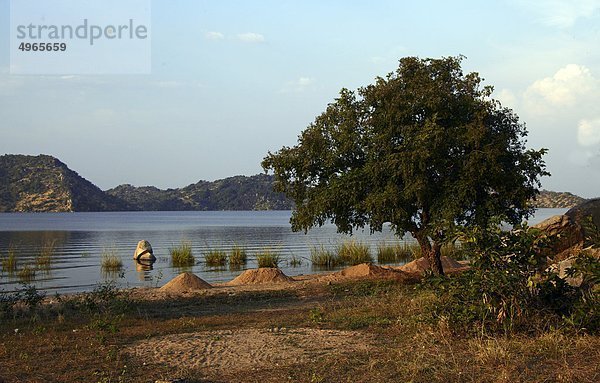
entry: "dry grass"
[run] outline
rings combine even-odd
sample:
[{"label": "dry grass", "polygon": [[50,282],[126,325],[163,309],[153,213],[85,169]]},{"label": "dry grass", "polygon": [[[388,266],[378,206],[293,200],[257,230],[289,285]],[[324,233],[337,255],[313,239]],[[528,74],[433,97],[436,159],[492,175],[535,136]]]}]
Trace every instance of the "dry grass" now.
[{"label": "dry grass", "polygon": [[105,250],[102,254],[101,263],[101,267],[104,272],[116,272],[121,270],[123,266],[122,259],[118,256],[114,250]]},{"label": "dry grass", "polygon": [[[234,295],[227,292],[155,301],[128,301],[126,297],[114,297],[104,294],[106,302],[98,309],[86,304],[79,306],[69,300],[0,320],[0,333],[9,335],[0,337],[0,380],[6,382],[39,381],[147,382],[162,379],[185,378],[189,383],[212,382],[253,382],[270,383],[286,381],[303,382],[438,382],[448,383],[469,382],[570,382],[593,383],[600,382],[600,337],[559,331],[535,332],[508,337],[472,336],[451,333],[446,325],[428,320],[427,306],[436,303],[435,293],[387,281],[361,281],[326,285],[299,285],[290,290],[268,291],[236,291]],[[289,365],[274,365],[272,361],[257,359],[256,364],[244,370],[216,371],[210,368],[178,368],[171,364],[159,364],[149,360],[141,360],[123,352],[132,345],[172,334],[180,334],[189,338],[195,333],[214,334],[214,341],[228,332],[243,329],[269,330],[276,328],[298,329],[305,328],[356,331],[355,342],[370,344],[365,351],[328,350],[310,361]],[[197,358],[190,348],[172,358]],[[293,339],[282,332],[275,335],[293,348]],[[237,354],[233,351],[227,356],[235,363]],[[19,329],[19,336],[13,336],[15,327]]]}]

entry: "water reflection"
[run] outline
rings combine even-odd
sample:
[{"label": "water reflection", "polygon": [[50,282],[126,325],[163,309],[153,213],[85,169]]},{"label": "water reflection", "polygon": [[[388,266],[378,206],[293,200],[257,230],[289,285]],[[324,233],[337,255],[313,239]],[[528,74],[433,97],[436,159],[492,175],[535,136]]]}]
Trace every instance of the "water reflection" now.
[{"label": "water reflection", "polygon": [[138,273],[138,277],[139,281],[152,281],[153,277],[151,272],[154,268],[153,266],[156,261],[150,260],[134,260],[136,271]]}]

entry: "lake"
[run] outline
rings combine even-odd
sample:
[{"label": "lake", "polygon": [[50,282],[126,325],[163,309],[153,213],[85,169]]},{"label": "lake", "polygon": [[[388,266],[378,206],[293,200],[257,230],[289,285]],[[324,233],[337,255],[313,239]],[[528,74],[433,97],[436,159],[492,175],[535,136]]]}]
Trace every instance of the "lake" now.
[{"label": "lake", "polygon": [[[289,225],[290,211],[210,211],[206,212],[114,212],[92,213],[10,213],[0,214],[0,258],[6,258],[10,248],[17,254],[17,270],[27,265],[36,269],[35,278],[28,282],[49,293],[60,293],[90,291],[99,283],[108,280],[115,280],[119,287],[161,286],[183,270],[170,265],[169,249],[184,242],[190,242],[197,263],[184,271],[191,271],[208,282],[226,282],[240,274],[240,270],[207,267],[204,263],[202,254],[209,249],[222,249],[229,250],[234,246],[240,246],[248,250],[249,260],[243,268],[256,268],[255,253],[264,249],[270,249],[280,253],[282,260],[280,267],[284,273],[290,276],[324,271],[312,267],[309,260],[311,247],[322,245],[331,249],[341,242],[351,238],[369,245],[374,255],[378,244],[398,241],[389,230],[370,235],[368,229],[357,232],[351,237],[337,233],[335,226],[330,224],[311,230],[308,234],[292,232]],[[150,242],[158,259],[151,268],[140,266],[132,259],[138,241],[144,239]],[[107,273],[102,271],[101,260],[104,253],[115,254],[122,258],[124,267],[120,273]],[[0,276],[0,291],[12,291],[21,288],[22,282],[17,274],[3,270]],[[553,215],[565,213],[566,209],[539,209],[529,223],[536,223]],[[42,266],[36,265],[36,258],[47,244],[53,244],[52,261]],[[291,266],[288,261],[293,255],[303,261],[299,266]],[[413,241],[409,236],[405,241]]]}]

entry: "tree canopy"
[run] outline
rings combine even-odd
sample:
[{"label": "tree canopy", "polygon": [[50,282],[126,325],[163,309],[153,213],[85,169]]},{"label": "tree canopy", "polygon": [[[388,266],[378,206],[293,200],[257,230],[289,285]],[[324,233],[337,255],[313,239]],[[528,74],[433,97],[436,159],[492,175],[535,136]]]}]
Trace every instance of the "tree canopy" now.
[{"label": "tree canopy", "polygon": [[547,174],[542,157],[546,149],[532,150],[525,147],[527,130],[513,111],[490,97],[494,88],[482,85],[482,80],[477,73],[464,74],[461,68],[462,57],[431,59],[407,57],[400,60],[397,70],[356,91],[342,89],[337,99],[300,134],[297,146],[283,148],[275,153],[269,152],[262,162],[263,169],[274,172],[276,190],[283,192],[295,202],[291,222],[293,230],[306,230],[332,220],[340,232],[348,233],[368,225],[371,231],[380,231],[388,222],[399,237],[408,232],[416,239],[435,273],[443,273],[440,258],[441,245],[454,238],[457,228],[486,224],[493,218],[500,217],[510,223],[517,223],[533,211],[528,201],[538,193],[539,177]]}]

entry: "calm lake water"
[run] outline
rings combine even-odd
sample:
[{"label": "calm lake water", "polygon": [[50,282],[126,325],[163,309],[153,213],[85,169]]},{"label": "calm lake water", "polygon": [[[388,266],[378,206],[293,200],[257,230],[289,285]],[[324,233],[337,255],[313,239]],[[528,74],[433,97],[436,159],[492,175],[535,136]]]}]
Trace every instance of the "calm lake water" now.
[{"label": "calm lake water", "polygon": [[[235,245],[247,248],[249,259],[244,268],[256,268],[255,253],[266,248],[277,251],[282,259],[280,266],[285,273],[291,276],[324,271],[312,267],[309,260],[311,247],[321,245],[332,248],[351,237],[336,233],[336,228],[332,224],[311,230],[308,234],[291,232],[289,221],[291,211],[220,211],[216,212],[120,212],[98,213],[12,213],[0,214],[0,258],[5,258],[11,248],[17,253],[17,270],[27,266],[36,269],[35,279],[29,282],[50,293],[90,291],[99,283],[108,280],[115,280],[120,287],[149,286],[161,286],[183,270],[170,266],[169,249],[185,241],[190,242],[197,261],[195,265],[185,270],[193,272],[208,282],[226,282],[240,274],[241,270],[218,269],[206,267],[202,254],[208,249],[222,249],[229,250]],[[152,244],[157,261],[151,269],[138,265],[132,258],[137,242],[144,238]],[[352,239],[368,244],[374,255],[378,243],[391,243],[398,241],[389,230],[371,235],[367,230],[353,234]],[[113,253],[122,258],[124,266],[121,273],[104,273],[101,267],[102,253]],[[0,291],[12,291],[21,288],[21,281],[17,273],[9,273],[3,270],[0,276]],[[54,249],[50,264],[43,267],[36,265],[36,259],[45,244],[54,243]],[[567,209],[539,209],[530,222],[535,223],[556,214],[563,214]],[[294,267],[287,262],[292,256],[302,258],[302,265]]]}]

